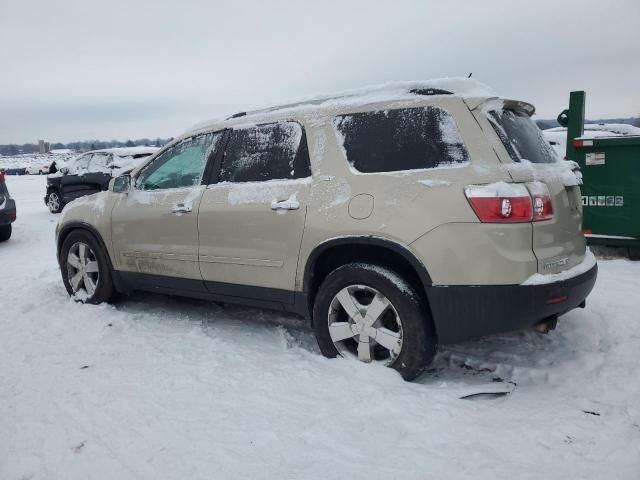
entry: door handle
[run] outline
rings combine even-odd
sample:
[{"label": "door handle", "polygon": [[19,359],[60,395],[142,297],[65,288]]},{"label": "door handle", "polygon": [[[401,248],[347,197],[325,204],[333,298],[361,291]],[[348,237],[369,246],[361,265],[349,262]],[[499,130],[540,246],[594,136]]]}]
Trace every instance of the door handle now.
[{"label": "door handle", "polygon": [[285,200],[278,201],[274,200],[271,203],[271,210],[298,210],[300,205],[296,198],[295,194],[289,198]]},{"label": "door handle", "polygon": [[192,206],[183,204],[176,204],[172,209],[172,213],[180,215],[183,214],[188,213],[192,211]]}]

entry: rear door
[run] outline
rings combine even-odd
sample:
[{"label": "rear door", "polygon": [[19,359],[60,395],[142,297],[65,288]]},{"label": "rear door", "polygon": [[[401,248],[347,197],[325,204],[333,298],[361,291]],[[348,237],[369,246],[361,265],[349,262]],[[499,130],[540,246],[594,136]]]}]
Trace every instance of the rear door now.
[{"label": "rear door", "polygon": [[235,129],[229,132],[229,140],[219,161],[218,173],[212,178],[203,195],[198,218],[200,268],[209,292],[224,295],[234,295],[292,304],[299,251],[304,228],[311,175],[307,145],[303,127],[295,122],[280,122]]},{"label": "rear door", "polygon": [[532,222],[533,228],[533,249],[538,261],[538,273],[556,273],[580,263],[586,251],[586,241],[582,233],[582,213],[581,196],[578,177],[572,172],[570,164],[560,159],[526,111],[518,107],[518,102],[508,102],[484,105],[483,112],[477,114],[479,121],[483,121],[489,132],[497,135],[501,148],[495,149],[502,161],[508,165],[508,170],[514,182],[540,182],[546,185],[551,196],[553,215],[550,219]]},{"label": "rear door", "polygon": [[202,183],[206,167],[222,137],[222,133],[207,133],[187,138],[165,150],[144,167],[133,181],[131,192],[119,197],[112,211],[112,236],[118,270],[135,274],[132,278],[147,288],[151,287],[178,290],[204,290],[197,257],[198,246],[197,214],[204,187]]}]

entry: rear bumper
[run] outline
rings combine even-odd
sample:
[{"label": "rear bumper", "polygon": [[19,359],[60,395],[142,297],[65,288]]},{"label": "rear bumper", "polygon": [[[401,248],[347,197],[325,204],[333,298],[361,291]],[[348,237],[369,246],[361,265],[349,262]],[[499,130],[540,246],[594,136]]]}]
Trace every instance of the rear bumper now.
[{"label": "rear bumper", "polygon": [[544,319],[563,314],[577,307],[581,306],[593,288],[597,277],[597,264],[590,269],[574,277],[551,283],[536,285],[449,286],[431,286],[426,290],[440,344],[453,343],[480,337],[485,335],[518,330],[532,326]]}]

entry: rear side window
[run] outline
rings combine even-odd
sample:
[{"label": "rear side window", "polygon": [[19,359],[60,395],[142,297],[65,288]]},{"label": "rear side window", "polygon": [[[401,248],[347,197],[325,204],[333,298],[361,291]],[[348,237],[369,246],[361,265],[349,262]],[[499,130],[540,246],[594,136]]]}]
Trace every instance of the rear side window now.
[{"label": "rear side window", "polygon": [[512,159],[516,162],[523,160],[529,161],[533,163],[552,163],[557,161],[557,156],[555,152],[545,139],[540,129],[530,117],[524,112],[505,109],[489,111],[487,117]]},{"label": "rear side window", "polygon": [[230,132],[230,137],[225,152],[220,171],[219,182],[246,182],[303,178],[310,176],[309,156],[304,131],[300,124],[293,122],[283,122],[236,129]]},{"label": "rear side window", "polygon": [[343,115],[335,118],[334,125],[341,139],[348,160],[352,167],[362,173],[386,172],[454,166],[467,163],[469,158],[457,126],[451,114],[440,107],[427,107],[378,111]]}]

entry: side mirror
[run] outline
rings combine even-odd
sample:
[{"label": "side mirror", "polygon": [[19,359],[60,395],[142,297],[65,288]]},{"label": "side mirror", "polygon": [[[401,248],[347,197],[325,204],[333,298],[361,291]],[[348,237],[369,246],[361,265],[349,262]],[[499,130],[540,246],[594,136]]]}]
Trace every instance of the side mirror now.
[{"label": "side mirror", "polygon": [[110,181],[109,186],[109,191],[116,193],[126,193],[130,191],[131,185],[131,178],[129,174],[125,174],[115,178]]}]

